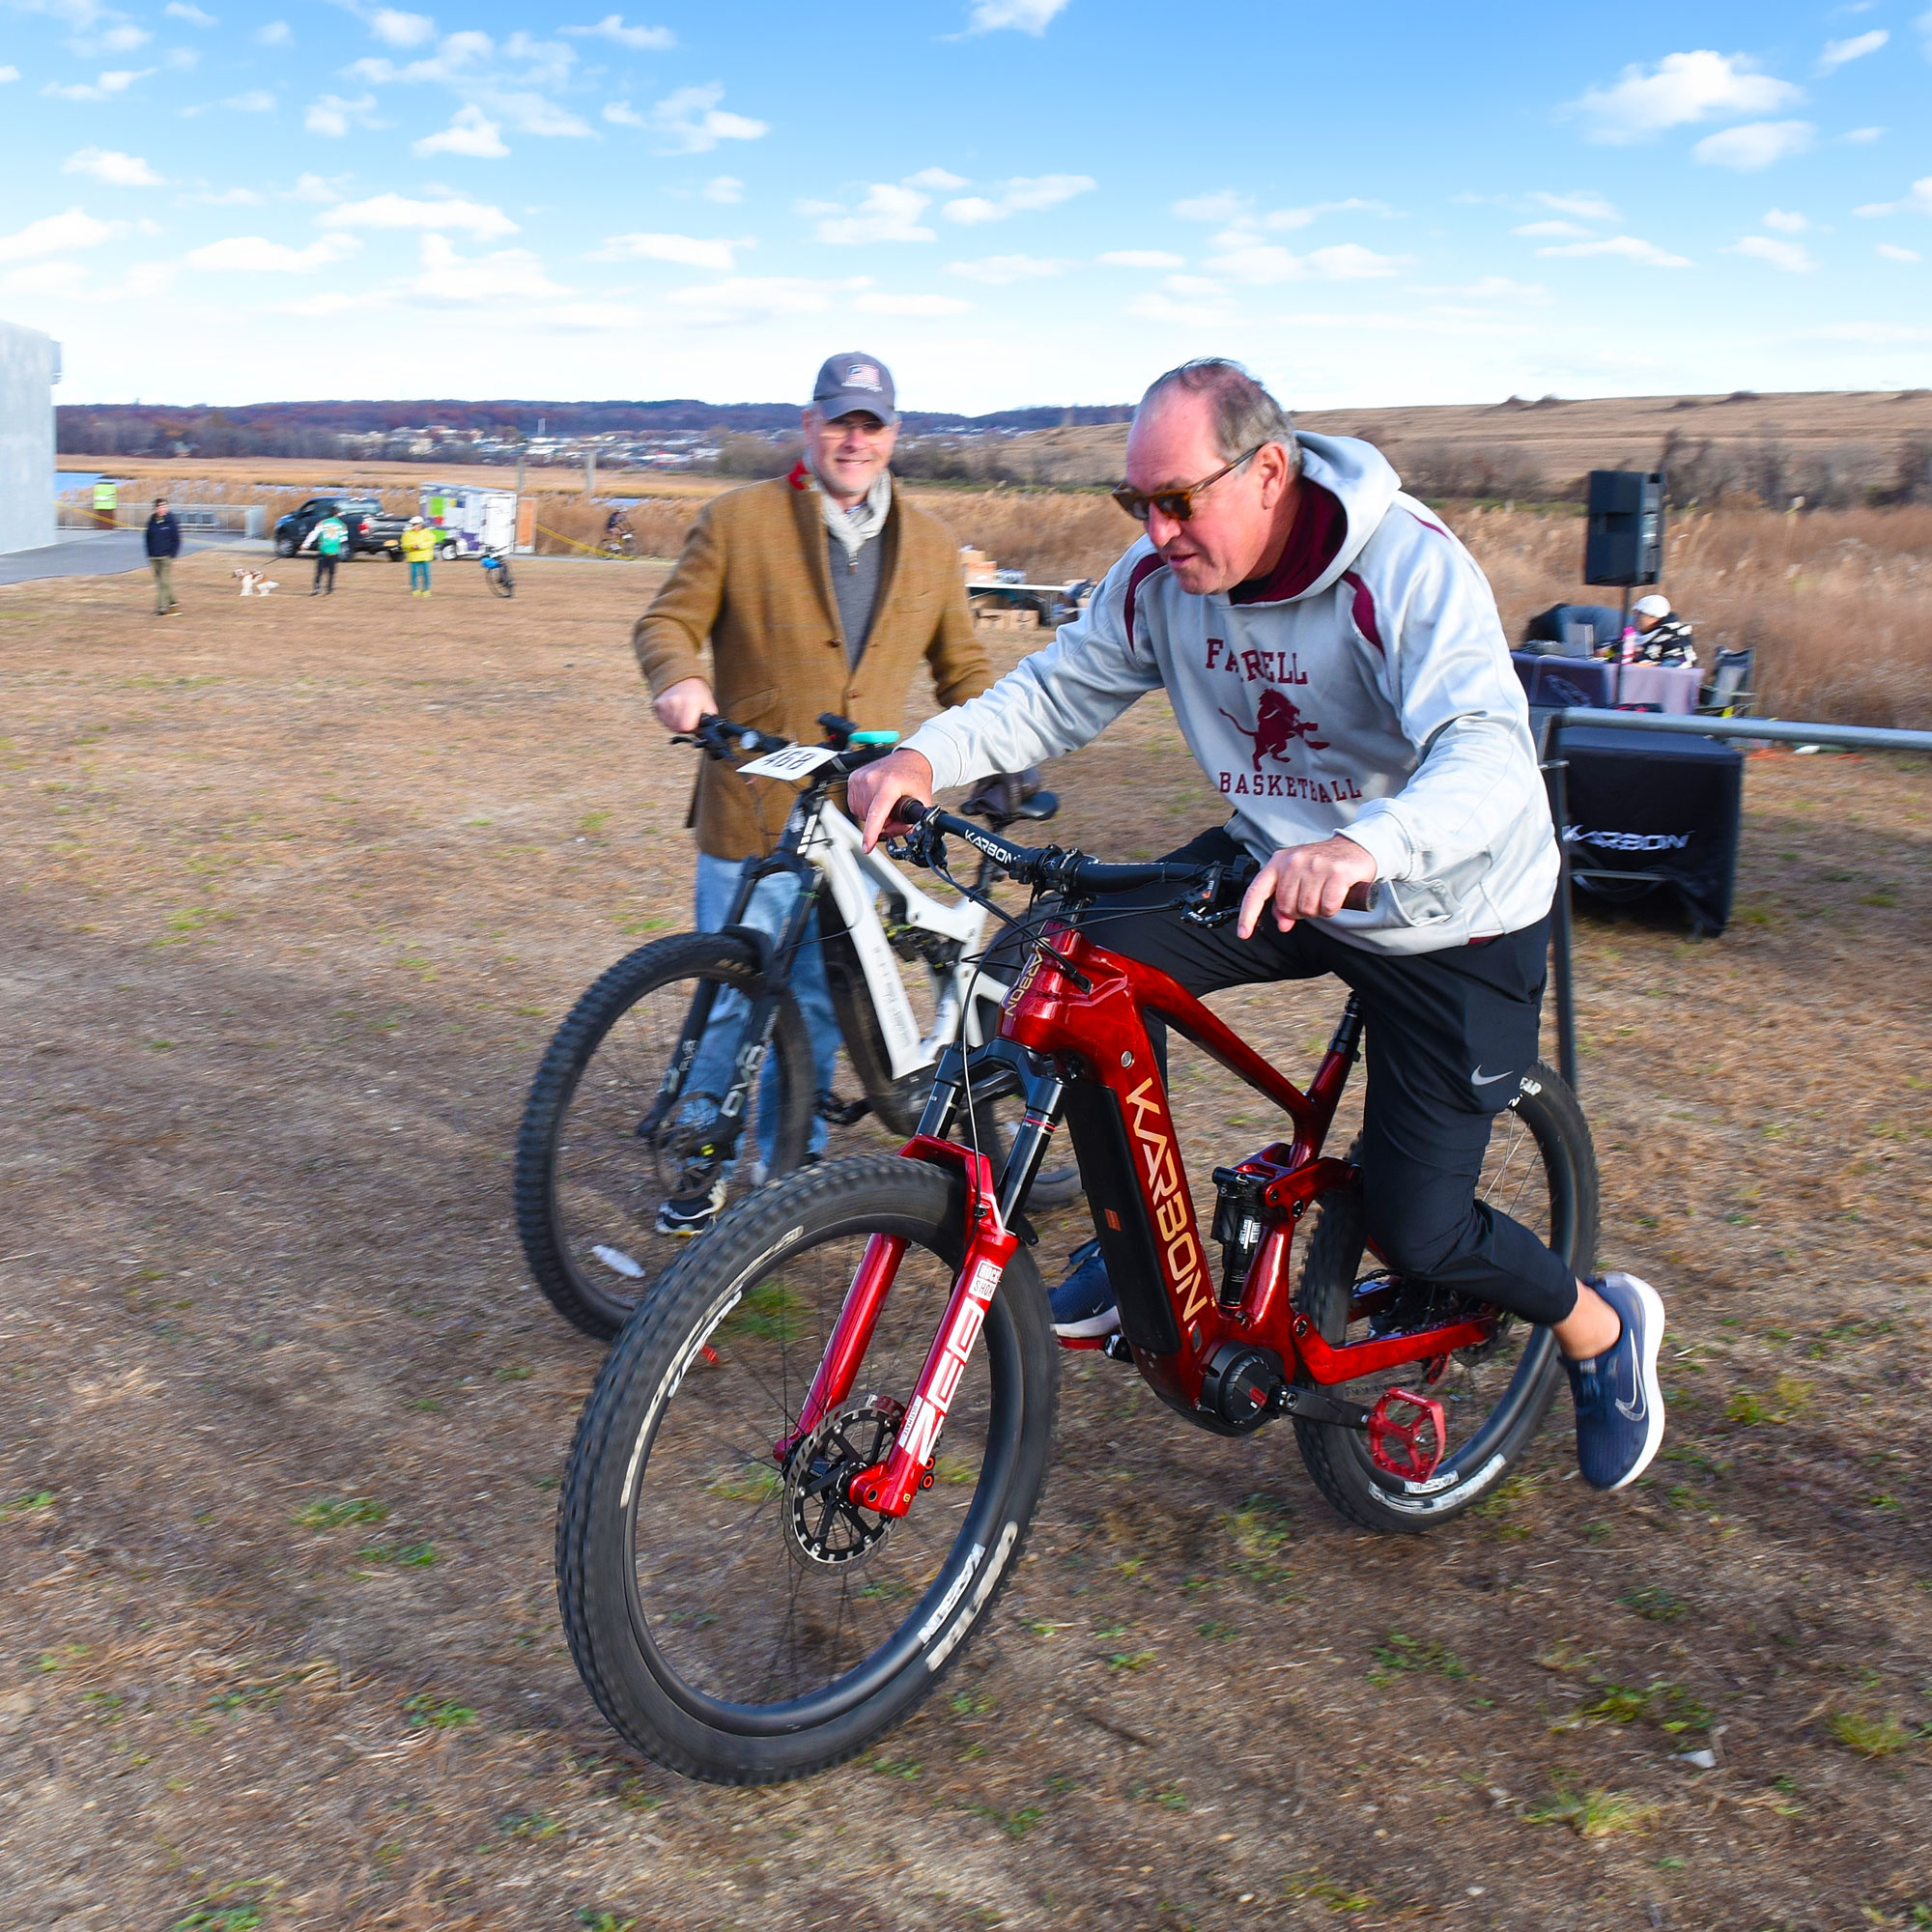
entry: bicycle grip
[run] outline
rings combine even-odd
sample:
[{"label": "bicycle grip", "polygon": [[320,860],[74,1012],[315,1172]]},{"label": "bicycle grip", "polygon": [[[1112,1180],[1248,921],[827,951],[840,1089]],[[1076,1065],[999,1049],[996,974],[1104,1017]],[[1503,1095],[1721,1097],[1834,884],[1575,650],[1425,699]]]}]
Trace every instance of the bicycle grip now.
[{"label": "bicycle grip", "polygon": [[902,797],[895,801],[886,820],[886,830],[890,832],[915,830],[931,807],[913,797]]}]

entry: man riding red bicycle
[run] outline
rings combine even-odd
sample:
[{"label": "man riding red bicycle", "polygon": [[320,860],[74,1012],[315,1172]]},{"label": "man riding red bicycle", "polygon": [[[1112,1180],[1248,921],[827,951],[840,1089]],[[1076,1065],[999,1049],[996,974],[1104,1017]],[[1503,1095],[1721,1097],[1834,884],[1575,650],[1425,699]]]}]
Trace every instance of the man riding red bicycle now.
[{"label": "man riding red bicycle", "polygon": [[[1228,821],[1172,856],[1201,864],[1248,854],[1262,863],[1232,930],[1188,921],[1154,889],[1108,927],[1108,949],[1165,971],[1190,992],[1334,972],[1356,992],[1367,1026],[1369,1074],[1360,1156],[1369,1236],[1391,1270],[1550,1327],[1574,1387],[1582,1474],[1604,1490],[1633,1482],[1661,1446],[1665,1414],[1655,1370],[1664,1313],[1653,1288],[1624,1273],[1582,1282],[1531,1231],[1474,1197],[1493,1116],[1510,1103],[1535,1061],[1557,852],[1522,696],[1482,571],[1370,445],[1351,439],[1301,436],[1269,393],[1233,362],[1208,358],[1167,373],[1143,397],[1129,436],[1122,505],[1148,526],[1072,625],[982,696],[929,722],[891,756],[853,775],[848,799],[873,843],[898,802],[1039,762],[1086,744],[1147,691],[1165,688],[1189,747],[1233,808]],[[1097,1243],[1084,1245],[1051,1300],[1063,1337],[1106,1336],[1120,1321]],[[1344,910],[1351,888],[1374,887],[1368,911]]]}]

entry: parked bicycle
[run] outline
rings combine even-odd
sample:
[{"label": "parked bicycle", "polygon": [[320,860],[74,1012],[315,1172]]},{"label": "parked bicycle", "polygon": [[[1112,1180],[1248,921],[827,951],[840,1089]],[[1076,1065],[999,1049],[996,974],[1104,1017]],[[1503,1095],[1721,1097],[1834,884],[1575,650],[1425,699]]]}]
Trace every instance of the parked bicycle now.
[{"label": "parked bicycle", "polygon": [[485,580],[494,593],[505,599],[514,595],[514,580],[506,553],[487,548],[480,555],[480,564]]},{"label": "parked bicycle", "polygon": [[[1028,1194],[1063,1120],[1068,1127],[1122,1318],[1107,1352],[1130,1360],[1167,1406],[1210,1434],[1236,1437],[1288,1415],[1311,1477],[1338,1511],[1370,1530],[1414,1533],[1453,1519],[1495,1484],[1540,1427],[1560,1375],[1550,1332],[1381,1269],[1366,1247],[1357,1170],[1321,1151],[1362,1037],[1352,995],[1304,1093],[1163,973],[1107,951],[1084,926],[1102,895],[1165,883],[1206,923],[1234,916],[1246,868],[1099,864],[1072,850],[1020,848],[938,810],[922,810],[909,852],[946,876],[945,838],[964,839],[1010,877],[1050,896],[1026,927],[1031,955],[1009,996],[1000,1030],[1026,1068],[1022,1123],[998,1168],[959,1130],[976,1107],[970,1058],[945,1055],[918,1131],[899,1156],[861,1155],[794,1176],[740,1207],[675,1264],[610,1355],[581,1420],[563,1489],[556,1541],[561,1609],[578,1670],[607,1719],[637,1749],[693,1776],[745,1784],[802,1776],[849,1758],[908,1715],[956,1660],[1020,1559],[1052,1448],[1058,1363],[1044,1293],[1024,1238]],[[1599,1206],[1595,1156],[1578,1104],[1553,1073],[1536,1066],[1496,1122],[1479,1194],[1538,1231],[1579,1273],[1592,1266]],[[1214,1173],[1218,1280],[1205,1249],[1147,1021],[1153,1014],[1282,1111],[1286,1135]]]},{"label": "parked bicycle", "polygon": [[[517,1143],[515,1195],[518,1228],[536,1284],[567,1321],[600,1340],[613,1336],[680,1243],[672,1203],[721,1205],[726,1191],[790,1172],[806,1157],[813,1114],[844,1126],[869,1114],[898,1137],[911,1132],[942,1052],[957,1042],[974,1055],[995,1042],[977,1071],[978,1122],[990,1149],[1017,1121],[1021,1081],[1015,1054],[997,1043],[998,1013],[1009,988],[999,956],[982,956],[983,904],[997,863],[983,853],[969,895],[950,904],[922,891],[879,852],[864,853],[860,834],[831,795],[852,770],[888,753],[897,734],[867,732],[828,713],[824,746],[805,746],[711,717],[684,740],[753,776],[802,783],[772,855],[748,869],[722,931],[659,939],[619,959],[583,993],[553,1039],[533,1081]],[[792,962],[817,913],[833,1004],[862,1096],[848,1103],[817,1091],[807,1023],[787,986]],[[777,876],[800,883],[777,938],[744,923],[760,883]],[[1035,1205],[1059,1206],[1078,1196],[1079,1178],[1069,1167],[1035,1179]],[[1042,792],[993,814],[997,823],[1051,817],[1057,801]],[[924,969],[931,1017],[919,1017],[899,962]]]}]

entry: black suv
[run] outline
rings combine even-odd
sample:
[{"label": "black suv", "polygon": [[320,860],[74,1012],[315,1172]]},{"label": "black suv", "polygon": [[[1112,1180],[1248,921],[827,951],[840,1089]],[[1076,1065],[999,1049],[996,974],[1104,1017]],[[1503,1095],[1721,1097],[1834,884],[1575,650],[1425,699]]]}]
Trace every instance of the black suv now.
[{"label": "black suv", "polygon": [[273,529],[276,553],[287,557],[298,554],[317,524],[331,515],[338,516],[349,531],[348,555],[385,554],[393,561],[401,557],[400,542],[406,520],[386,514],[378,498],[346,496],[314,497],[278,520]]}]

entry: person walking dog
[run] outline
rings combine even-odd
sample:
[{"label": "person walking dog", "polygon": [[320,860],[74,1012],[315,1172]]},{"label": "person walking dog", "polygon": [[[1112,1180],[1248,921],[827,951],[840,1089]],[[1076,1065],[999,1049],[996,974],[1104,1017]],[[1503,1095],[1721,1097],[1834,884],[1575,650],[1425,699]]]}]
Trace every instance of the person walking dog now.
[{"label": "person walking dog", "polygon": [[172,592],[172,563],[181,553],[182,539],[180,526],[165,498],[156,498],[144,532],[145,547],[153,576],[156,595],[155,615],[163,616],[177,613],[180,608]]},{"label": "person walking dog", "polygon": [[[894,378],[878,357],[853,351],[825,360],[803,416],[805,454],[789,474],[713,497],[692,529],[673,572],[634,630],[633,643],[660,722],[671,732],[689,731],[710,713],[807,743],[820,739],[819,714],[834,711],[867,728],[897,728],[920,665],[929,666],[941,705],[961,704],[990,684],[989,666],[974,632],[952,532],[895,493],[889,466],[898,429]],[[726,765],[701,763],[691,816],[697,838],[696,907],[698,929],[716,931],[728,916],[746,862],[769,852],[790,806],[790,787],[771,781],[745,781]],[[818,1091],[829,1095],[839,1037],[815,930],[794,964],[790,984],[810,1029]],[[704,1196],[665,1202],[657,1225],[666,1234],[698,1234],[714,1220],[726,1195],[722,1178]],[[781,930],[796,884],[781,876],[762,884],[746,919],[773,934]],[[736,1037],[722,999],[689,1085],[721,1093],[727,1066],[706,1078],[703,1059],[715,1037],[722,1057]],[[813,1120],[811,1151],[823,1147],[825,1122]]]},{"label": "person walking dog", "polygon": [[302,547],[315,546],[317,565],[310,594],[333,594],[337,565],[348,545],[349,535],[347,526],[336,513],[332,512],[316,524]]},{"label": "person walking dog", "polygon": [[430,563],[436,548],[437,533],[427,527],[422,517],[418,515],[411,518],[401,539],[402,554],[409,563],[411,595],[428,598],[431,594],[431,576]]}]

